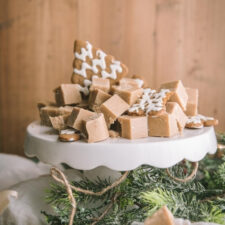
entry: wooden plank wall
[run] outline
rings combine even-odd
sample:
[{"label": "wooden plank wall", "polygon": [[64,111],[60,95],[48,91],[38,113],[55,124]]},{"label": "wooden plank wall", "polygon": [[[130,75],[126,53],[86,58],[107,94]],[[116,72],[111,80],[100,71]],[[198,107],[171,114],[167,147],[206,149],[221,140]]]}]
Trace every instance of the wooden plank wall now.
[{"label": "wooden plank wall", "polygon": [[109,0],[0,0],[0,152],[23,154],[23,143],[26,125],[38,117],[36,102],[47,99],[53,98],[52,89],[63,82],[69,82],[72,70],[73,50],[73,43],[75,39],[87,40],[115,56],[129,66],[130,74],[134,73],[144,75],[152,87],[158,87],[163,81],[182,79],[186,86],[198,87],[200,91],[200,112],[219,118],[220,122],[218,129],[225,130],[225,38],[225,0]]}]

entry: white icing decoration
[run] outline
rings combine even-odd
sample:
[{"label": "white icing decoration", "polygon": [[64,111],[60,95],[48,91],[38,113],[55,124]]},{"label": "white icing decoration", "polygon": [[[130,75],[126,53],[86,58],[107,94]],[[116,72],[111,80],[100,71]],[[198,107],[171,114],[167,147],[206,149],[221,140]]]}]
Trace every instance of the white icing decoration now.
[{"label": "white icing decoration", "polygon": [[110,65],[111,73],[109,73],[103,70],[101,73],[103,79],[104,78],[110,78],[115,80],[117,77],[116,71],[118,71],[120,74],[122,71],[122,67],[120,66],[120,62],[118,61],[112,60],[112,64]]},{"label": "white icing decoration", "polygon": [[153,90],[149,88],[145,89],[144,88],[144,92],[142,96],[138,101],[138,102],[133,105],[129,110],[129,112],[136,112],[136,113],[140,110],[144,111],[147,115],[150,112],[162,110],[164,106],[164,102],[163,101],[167,94],[168,93],[171,91],[167,89],[162,89],[158,92],[155,91],[157,90]]},{"label": "white icing decoration", "polygon": [[73,134],[77,132],[73,129],[63,129],[65,130],[60,130],[60,134]]},{"label": "white icing decoration", "polygon": [[144,82],[143,80],[139,79],[134,79],[136,83],[137,83],[139,88],[141,88],[143,86]]},{"label": "white icing decoration", "polygon": [[[92,50],[92,45],[88,42],[87,41],[86,50],[85,48],[81,48],[81,52],[80,54],[76,52],[75,53],[75,57],[83,61],[81,65],[81,70],[74,68],[74,73],[78,74],[84,77],[85,79],[87,76],[87,70],[91,70],[95,73],[98,73],[98,66],[102,69],[101,74],[103,78],[107,78],[116,79],[117,77],[116,71],[117,72],[121,73],[122,72],[122,68],[119,61],[112,60],[112,64],[110,65],[111,73],[107,73],[109,72],[105,71],[106,67],[106,63],[105,59],[106,55],[102,50],[97,50],[96,55],[98,57],[97,59],[93,59]],[[86,58],[87,55],[91,60],[92,58],[92,65],[89,65],[89,64],[85,62]]]},{"label": "white icing decoration", "polygon": [[91,59],[93,58],[92,51],[92,45],[88,42],[86,42],[86,46],[87,50],[85,48],[81,48],[81,54],[80,54],[76,52],[75,53],[75,57],[83,61],[87,60],[86,59],[86,55],[87,56]]},{"label": "white icing decoration", "polygon": [[212,117],[207,117],[200,114],[198,114],[198,115],[190,117],[188,117],[188,119],[186,123],[187,124],[193,124],[195,125],[202,124],[201,126],[192,126],[195,128],[202,128],[203,126],[202,121],[203,122],[210,120],[214,120],[214,118]]}]

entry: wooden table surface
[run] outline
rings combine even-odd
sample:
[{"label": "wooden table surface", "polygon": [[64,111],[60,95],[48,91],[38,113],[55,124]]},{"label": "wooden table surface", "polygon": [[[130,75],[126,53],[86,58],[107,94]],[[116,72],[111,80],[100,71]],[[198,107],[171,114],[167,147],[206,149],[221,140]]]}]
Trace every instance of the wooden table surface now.
[{"label": "wooden table surface", "polygon": [[75,39],[89,40],[94,45],[115,56],[129,67],[130,75],[137,74],[145,76],[152,88],[157,88],[164,81],[181,79],[186,86],[199,88],[200,94],[200,112],[204,114],[217,117],[220,121],[219,130],[225,130],[225,24],[225,0],[103,0],[0,0],[0,152],[23,154],[23,144],[25,129],[28,123],[38,118],[36,102],[53,98],[53,89],[61,83],[69,82],[72,73],[73,43]]}]

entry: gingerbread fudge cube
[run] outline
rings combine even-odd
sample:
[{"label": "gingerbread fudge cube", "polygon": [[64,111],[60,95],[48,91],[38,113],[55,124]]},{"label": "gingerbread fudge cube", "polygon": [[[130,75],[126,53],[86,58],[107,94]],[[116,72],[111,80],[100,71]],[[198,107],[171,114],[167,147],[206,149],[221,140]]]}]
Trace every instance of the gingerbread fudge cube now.
[{"label": "gingerbread fudge cube", "polygon": [[121,135],[123,138],[132,139],[144,138],[148,136],[148,126],[147,117],[145,116],[129,116],[126,115],[119,117],[118,121],[120,122],[121,126],[121,131],[122,129]]},{"label": "gingerbread fudge cube", "polygon": [[99,112],[99,108],[102,103],[103,103],[111,97],[111,95],[105,92],[100,89],[95,89],[91,91],[90,90],[89,100],[88,98],[89,107],[94,111]]},{"label": "gingerbread fudge cube", "polygon": [[113,93],[116,94],[117,94],[125,101],[130,105],[132,105],[141,97],[143,93],[143,89],[141,88],[132,87],[128,86],[112,86]]},{"label": "gingerbread fudge cube", "polygon": [[109,128],[111,124],[113,124],[116,119],[120,116],[127,110],[128,110],[130,106],[120,97],[116,94],[115,94],[111,97],[100,106],[100,110],[104,115],[108,126]]},{"label": "gingerbread fudge cube", "polygon": [[177,124],[177,122],[174,116],[166,112],[163,113],[156,116],[148,116],[148,122],[149,136],[164,137],[170,137],[178,134],[179,132]]},{"label": "gingerbread fudge cube", "polygon": [[82,109],[83,108],[74,107],[72,112],[68,119],[67,118],[67,123],[66,123],[68,126],[78,130],[82,132],[83,130],[83,120],[84,120],[94,115],[95,113],[88,110]]},{"label": "gingerbread fudge cube", "polygon": [[41,125],[50,126],[52,126],[49,116],[53,117],[57,116],[62,115],[62,113],[59,107],[53,106],[43,106],[45,107],[41,107],[39,111],[40,115],[41,123]]},{"label": "gingerbread fudge cube", "polygon": [[109,136],[108,128],[107,127],[104,116],[102,113],[95,113],[95,114],[83,120],[84,128],[84,134],[85,134],[87,138],[87,142],[89,143],[102,141],[108,138]]},{"label": "gingerbread fudge cube", "polygon": [[139,82],[135,80],[137,79],[129,78],[122,78],[119,82],[119,86],[124,87],[131,87],[136,88],[143,87],[138,83]]},{"label": "gingerbread fudge cube", "polygon": [[147,218],[144,223],[144,225],[175,225],[174,218],[172,214],[168,209],[166,206],[163,206],[162,208],[155,212],[152,216]]},{"label": "gingerbread fudge cube", "polygon": [[181,108],[178,103],[174,102],[167,102],[166,106],[166,110],[167,112],[168,113],[174,116],[177,122],[178,128],[180,132],[182,132],[185,126],[188,119],[188,118],[185,114]]},{"label": "gingerbread fudge cube", "polygon": [[80,86],[77,84],[61,84],[60,87],[59,87],[54,90],[55,94],[55,97],[57,105],[60,106],[76,104],[80,103],[82,101],[82,97],[80,91]]},{"label": "gingerbread fudge cube", "polygon": [[94,77],[93,79],[92,77],[92,83],[90,89],[90,90],[99,89],[105,92],[109,92],[110,88],[110,80],[108,79],[106,79]]},{"label": "gingerbread fudge cube", "polygon": [[51,122],[52,127],[57,130],[59,130],[59,131],[67,128],[66,122],[70,114],[66,114],[68,115],[62,115],[53,117],[49,117],[49,118]]},{"label": "gingerbread fudge cube", "polygon": [[186,109],[188,98],[187,92],[186,91],[181,81],[182,80],[177,80],[179,81],[175,81],[167,83],[162,84],[160,88],[169,89],[174,92],[172,96],[171,96],[169,101],[173,102],[177,102],[181,107],[184,112]]},{"label": "gingerbread fudge cube", "polygon": [[199,97],[198,89],[189,88],[185,88],[188,96],[188,100],[186,110],[185,112],[187,116],[196,116],[198,113],[198,95]]}]

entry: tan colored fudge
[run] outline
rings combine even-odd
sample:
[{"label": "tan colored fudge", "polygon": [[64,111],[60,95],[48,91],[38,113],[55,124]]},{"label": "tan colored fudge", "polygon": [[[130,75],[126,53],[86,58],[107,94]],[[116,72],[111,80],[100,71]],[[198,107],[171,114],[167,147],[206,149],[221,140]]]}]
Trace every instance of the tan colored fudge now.
[{"label": "tan colored fudge", "polygon": [[102,113],[95,113],[95,114],[83,120],[84,128],[84,133],[87,137],[87,142],[89,143],[102,141],[108,138],[109,136],[108,128],[107,127],[104,116]]},{"label": "tan colored fudge", "polygon": [[63,115],[52,117],[50,116],[49,118],[51,122],[51,124],[54,129],[59,130],[59,131],[67,128],[66,122],[68,118],[71,115],[69,114],[65,115]]},{"label": "tan colored fudge", "polygon": [[111,95],[105,92],[100,89],[95,89],[91,91],[90,90],[89,100],[88,98],[89,108],[92,109],[94,111],[99,112],[99,108],[102,103],[103,103],[111,97]]},{"label": "tan colored fudge", "polygon": [[112,86],[112,90],[114,94],[117,94],[125,101],[130,105],[132,105],[141,97],[143,93],[143,89],[141,88],[132,87],[128,86]]},{"label": "tan colored fudge", "polygon": [[199,97],[198,89],[189,88],[185,88],[188,96],[188,100],[186,110],[185,112],[187,116],[196,116],[198,113],[198,95]]},{"label": "tan colored fudge", "polygon": [[88,110],[82,109],[83,108],[74,107],[72,112],[68,119],[67,120],[67,124],[68,126],[78,130],[82,132],[83,130],[83,120],[84,120],[94,115],[95,115],[95,113]]},{"label": "tan colored fudge", "polygon": [[114,138],[120,137],[120,136],[119,132],[118,132],[114,130],[109,130],[109,137]]},{"label": "tan colored fudge", "polygon": [[112,124],[113,124],[116,119],[120,116],[127,110],[128,110],[130,106],[120,97],[116,94],[115,94],[111,97],[100,106],[100,111],[104,114],[108,128]]},{"label": "tan colored fudge", "polygon": [[169,89],[174,92],[172,96],[171,96],[169,101],[173,102],[177,102],[181,107],[184,112],[186,109],[188,98],[187,92],[186,91],[181,81],[182,80],[177,80],[179,81],[175,81],[167,83],[162,84],[160,88]]},{"label": "tan colored fudge", "polygon": [[55,99],[58,106],[60,106],[76,104],[80,103],[82,101],[82,97],[80,91],[80,86],[76,84],[61,84],[60,87],[59,87],[54,90],[55,94]]},{"label": "tan colored fudge", "polygon": [[188,118],[185,114],[181,108],[178,103],[174,102],[167,102],[166,106],[166,110],[167,112],[168,113],[174,116],[177,122],[178,128],[180,132],[182,132],[185,126],[188,119]]},{"label": "tan colored fudge", "polygon": [[162,208],[155,212],[152,216],[147,218],[144,223],[144,225],[175,225],[174,218],[172,214],[166,206],[163,206]]},{"label": "tan colored fudge", "polygon": [[118,120],[121,125],[121,131],[122,129],[121,135],[123,138],[132,139],[144,138],[148,136],[148,126],[147,117],[145,116],[129,116],[125,115],[118,118]]},{"label": "tan colored fudge", "polygon": [[130,78],[124,77],[126,78],[122,78],[119,82],[119,86],[124,87],[128,87],[139,88],[139,86],[143,87],[138,83],[139,82],[135,80],[137,79]]},{"label": "tan colored fudge", "polygon": [[110,90],[110,81],[109,79],[105,79],[97,77],[93,77],[95,78],[92,78],[92,83],[90,89],[91,90],[97,89],[96,88],[108,93]]},{"label": "tan colored fudge", "polygon": [[148,122],[149,136],[162,137],[170,137],[179,134],[178,125],[177,127],[177,122],[174,116],[166,112],[164,112],[159,115],[155,116],[148,116]]},{"label": "tan colored fudge", "polygon": [[44,106],[46,107],[41,107],[39,111],[40,115],[41,123],[42,125],[51,126],[52,126],[52,124],[50,118],[51,117],[56,117],[62,115],[69,115],[72,111],[72,107],[67,106],[65,107],[48,106]]}]

